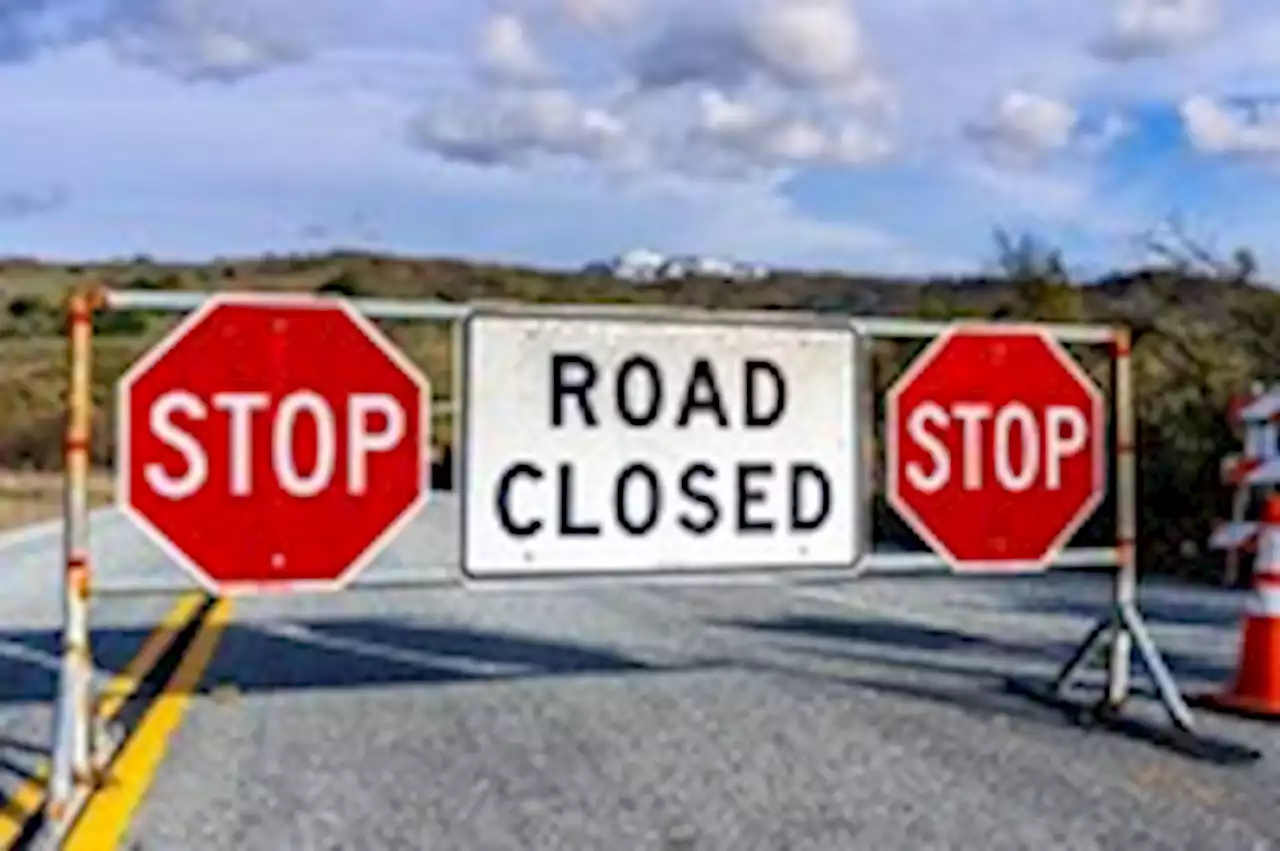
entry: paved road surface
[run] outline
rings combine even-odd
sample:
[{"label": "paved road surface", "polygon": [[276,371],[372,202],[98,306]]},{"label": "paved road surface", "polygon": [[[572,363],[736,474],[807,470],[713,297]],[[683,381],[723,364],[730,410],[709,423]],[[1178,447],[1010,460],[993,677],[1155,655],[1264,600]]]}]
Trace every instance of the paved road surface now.
[{"label": "paved road surface", "polygon": [[[1097,579],[1061,574],[1037,580],[876,579],[792,588],[593,589],[567,592],[362,591],[337,597],[243,600],[122,846],[147,851],[318,851],[398,849],[558,849],[614,851],[862,849],[1211,849],[1280,850],[1280,735],[1265,726],[1202,715],[1205,726],[1274,752],[1267,761],[1244,769],[1206,766],[1112,734],[1084,733],[994,687],[1007,672],[1050,673],[1097,613],[1107,588]],[[1145,603],[1158,636],[1189,686],[1218,683],[1232,667],[1239,597],[1221,592],[1150,585]],[[101,522],[104,575],[153,577],[170,568],[126,530]],[[115,635],[116,658],[141,636],[128,630],[167,607],[167,600],[109,600],[102,604],[104,636]],[[430,533],[423,526],[374,568],[390,575],[428,560]],[[29,602],[5,602],[0,617],[26,617],[11,632],[10,645],[49,628],[33,601],[46,595],[33,582]],[[34,676],[24,699],[5,699],[0,731],[36,732],[30,707],[48,678]],[[25,563],[0,551],[3,571]],[[47,560],[36,548],[23,559]]]}]

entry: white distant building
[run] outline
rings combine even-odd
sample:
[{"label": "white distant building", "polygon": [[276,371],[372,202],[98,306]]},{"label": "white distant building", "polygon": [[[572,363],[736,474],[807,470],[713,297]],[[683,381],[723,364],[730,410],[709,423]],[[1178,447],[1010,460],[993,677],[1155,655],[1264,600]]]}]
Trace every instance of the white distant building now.
[{"label": "white distant building", "polygon": [[614,259],[609,265],[610,271],[615,277],[636,282],[651,282],[658,279],[666,261],[665,257],[659,253],[643,249],[637,249],[628,252]]},{"label": "white distant building", "polygon": [[668,280],[677,280],[694,276],[715,277],[736,281],[760,280],[770,274],[766,266],[718,258],[692,255],[668,256],[646,249],[634,249],[607,261],[594,261],[585,267],[586,272],[608,274],[618,279],[640,284]]}]

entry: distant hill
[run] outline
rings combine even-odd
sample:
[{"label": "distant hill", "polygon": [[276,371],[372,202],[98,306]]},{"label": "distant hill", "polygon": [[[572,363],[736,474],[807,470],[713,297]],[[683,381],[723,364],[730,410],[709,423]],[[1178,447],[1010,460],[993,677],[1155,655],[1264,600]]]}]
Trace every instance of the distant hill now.
[{"label": "distant hill", "polygon": [[[50,265],[30,258],[0,258],[0,307],[19,302],[18,312],[56,302],[69,287],[96,282],[118,287],[199,290],[246,288],[465,301],[469,299],[503,297],[548,301],[581,301],[658,302],[746,308],[783,308],[875,314],[902,314],[954,309],[964,313],[1021,312],[1028,284],[1047,282],[1034,266],[1022,277],[1005,273],[928,278],[852,275],[837,272],[762,271],[756,281],[691,275],[678,280],[662,280],[639,285],[603,272],[496,265],[449,258],[417,258],[350,251],[321,254],[232,258],[199,264],[154,262],[144,257],[112,263]],[[1215,312],[1224,307],[1223,292],[1268,293],[1270,288],[1252,280],[1166,267],[1116,271],[1094,280],[1079,282],[1086,313],[1099,317],[1115,310],[1147,314],[1172,301],[1194,301]],[[0,335],[10,326],[0,316]]]}]

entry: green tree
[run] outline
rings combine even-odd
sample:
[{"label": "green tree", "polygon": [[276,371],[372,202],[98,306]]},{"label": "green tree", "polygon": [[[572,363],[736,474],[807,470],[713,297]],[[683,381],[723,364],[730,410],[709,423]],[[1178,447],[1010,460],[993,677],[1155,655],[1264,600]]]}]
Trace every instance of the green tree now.
[{"label": "green tree", "polygon": [[1072,282],[1061,251],[1028,234],[1014,238],[1005,230],[996,230],[997,265],[1011,285],[1011,298],[1007,308],[1011,314],[1019,318],[1047,322],[1081,321],[1087,316],[1082,289]]}]

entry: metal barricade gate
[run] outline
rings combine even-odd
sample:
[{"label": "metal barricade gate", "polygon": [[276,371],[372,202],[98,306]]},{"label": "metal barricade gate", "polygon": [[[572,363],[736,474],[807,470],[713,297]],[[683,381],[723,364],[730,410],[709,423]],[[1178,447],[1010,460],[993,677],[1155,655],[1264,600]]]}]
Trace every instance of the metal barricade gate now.
[{"label": "metal barricade gate", "polygon": [[[97,312],[136,311],[181,314],[197,310],[212,294],[196,292],[97,289],[72,295],[68,308],[69,376],[65,447],[64,636],[54,730],[53,755],[45,813],[57,825],[72,821],[116,749],[96,717],[88,612],[92,592],[114,595],[190,592],[192,585],[176,583],[92,584],[87,490],[92,416],[93,318]],[[1257,753],[1193,733],[1193,719],[1137,608],[1135,431],[1129,331],[1125,328],[1095,325],[1033,323],[1060,342],[1106,348],[1112,379],[1110,465],[1114,469],[1115,535],[1114,545],[1061,550],[1051,564],[1054,568],[1115,567],[1112,603],[1056,677],[1044,687],[1010,681],[1009,688],[1026,696],[1104,721],[1113,720],[1131,693],[1131,661],[1135,649],[1152,677],[1159,697],[1173,725],[1175,744],[1198,754],[1227,760],[1257,758]],[[537,581],[532,586],[542,590],[600,582],[635,582],[640,584],[778,582],[855,576],[863,572],[898,573],[945,569],[945,560],[934,552],[892,552],[867,548],[860,562],[837,571],[789,569],[781,573],[742,573],[684,578],[673,574]],[[448,323],[457,353],[461,324],[486,305],[386,299],[348,299],[347,303],[369,320]],[[860,375],[871,375],[872,345],[877,341],[920,341],[938,337],[955,323],[907,318],[847,317],[859,341]],[[714,316],[719,320],[777,318],[781,311],[743,313],[632,305],[539,307],[572,316],[623,315],[635,317]],[[1105,652],[1108,656],[1105,693],[1084,706],[1069,701],[1066,695],[1082,668]],[[865,380],[859,390],[859,420],[866,436],[860,449],[864,477],[869,477],[879,458],[875,444],[874,389]],[[459,570],[443,579],[438,575],[356,579],[352,588],[383,584],[448,587],[460,585]],[[865,531],[873,536],[872,489],[867,486]],[[455,377],[454,392],[467,393]],[[454,452],[455,473],[462,453]],[[454,376],[461,375],[455,353]],[[509,587],[528,587],[518,580]]]}]

